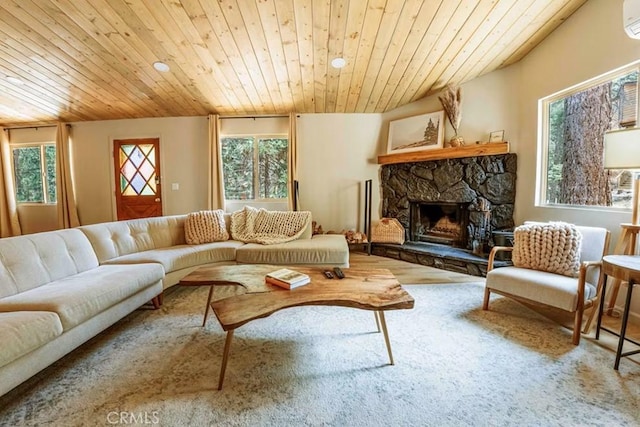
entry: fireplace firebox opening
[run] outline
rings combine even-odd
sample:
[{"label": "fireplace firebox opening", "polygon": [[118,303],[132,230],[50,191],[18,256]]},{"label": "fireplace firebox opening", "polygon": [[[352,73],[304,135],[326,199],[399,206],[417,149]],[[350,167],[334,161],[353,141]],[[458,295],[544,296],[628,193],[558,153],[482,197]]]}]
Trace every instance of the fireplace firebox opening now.
[{"label": "fireplace firebox opening", "polygon": [[469,219],[468,203],[454,203],[410,202],[410,209],[409,234],[409,240],[416,242],[425,242],[445,244],[457,247],[467,247],[467,231]]}]

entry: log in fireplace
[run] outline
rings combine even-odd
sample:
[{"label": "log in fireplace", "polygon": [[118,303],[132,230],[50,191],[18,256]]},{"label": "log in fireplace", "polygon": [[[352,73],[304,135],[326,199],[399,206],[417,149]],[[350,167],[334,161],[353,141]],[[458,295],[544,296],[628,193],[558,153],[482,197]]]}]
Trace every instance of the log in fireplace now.
[{"label": "log in fireplace", "polygon": [[467,247],[467,229],[469,217],[468,207],[469,203],[452,203],[410,202],[409,237],[409,241],[439,243],[459,247]]}]

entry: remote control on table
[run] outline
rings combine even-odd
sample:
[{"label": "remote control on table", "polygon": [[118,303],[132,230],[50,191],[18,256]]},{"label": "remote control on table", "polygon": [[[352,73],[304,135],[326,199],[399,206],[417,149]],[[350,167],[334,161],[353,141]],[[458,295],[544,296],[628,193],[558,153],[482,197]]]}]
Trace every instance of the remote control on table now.
[{"label": "remote control on table", "polygon": [[345,276],[341,269],[338,267],[336,267],[333,269],[335,274],[339,279],[343,279]]},{"label": "remote control on table", "polygon": [[333,279],[334,277],[334,276],[331,271],[327,270],[326,270],[322,272],[324,273],[323,274],[329,279]]}]

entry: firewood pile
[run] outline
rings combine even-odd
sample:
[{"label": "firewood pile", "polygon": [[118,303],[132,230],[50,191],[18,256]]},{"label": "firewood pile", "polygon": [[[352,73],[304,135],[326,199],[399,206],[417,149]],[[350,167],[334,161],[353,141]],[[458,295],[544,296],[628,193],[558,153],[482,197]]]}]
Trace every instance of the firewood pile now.
[{"label": "firewood pile", "polygon": [[[367,237],[365,233],[353,230],[354,229],[348,230],[342,229],[344,230],[338,231],[330,230],[325,233],[328,234],[340,234],[344,235],[348,243],[360,244],[361,243],[368,243]],[[322,226],[315,221],[312,221],[313,235],[321,234],[325,234],[323,230]]]}]

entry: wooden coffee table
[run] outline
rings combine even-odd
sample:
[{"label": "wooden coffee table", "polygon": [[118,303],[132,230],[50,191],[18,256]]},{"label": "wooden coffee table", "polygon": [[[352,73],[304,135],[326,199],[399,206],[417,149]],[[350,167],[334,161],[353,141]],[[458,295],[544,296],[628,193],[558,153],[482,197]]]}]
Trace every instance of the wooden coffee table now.
[{"label": "wooden coffee table", "polygon": [[[219,391],[222,387],[232,339],[235,329],[255,319],[266,317],[277,311],[287,308],[308,305],[342,306],[374,311],[378,331],[382,330],[391,366],[394,363],[384,314],[385,310],[412,309],[415,301],[406,291],[388,269],[342,269],[346,277],[342,279],[327,279],[322,273],[323,269],[310,267],[262,265],[230,265],[228,266],[204,266],[184,277],[179,284],[188,286],[207,285],[212,286],[209,296],[208,306],[205,312],[205,322],[210,304],[223,330],[227,331],[218,386]],[[308,274],[311,278],[311,283],[291,290],[286,290],[265,283],[265,274],[282,268],[290,268]],[[214,286],[236,285],[242,287],[241,294],[210,302]]]}]

